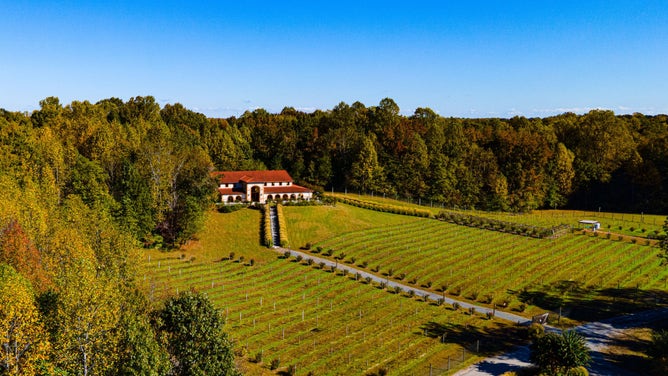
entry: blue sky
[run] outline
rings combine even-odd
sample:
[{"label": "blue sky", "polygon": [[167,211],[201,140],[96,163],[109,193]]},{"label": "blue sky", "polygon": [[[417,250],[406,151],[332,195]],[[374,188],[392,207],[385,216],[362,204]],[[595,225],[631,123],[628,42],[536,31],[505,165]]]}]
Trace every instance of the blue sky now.
[{"label": "blue sky", "polygon": [[330,109],[338,103],[359,101],[371,107],[387,96],[395,100],[404,114],[411,114],[418,107],[429,107],[444,116],[480,117],[545,116],[570,111],[582,113],[592,108],[605,108],[620,113],[668,114],[668,1],[461,1],[405,2],[355,1],[233,1],[190,2],[160,1],[75,2],[3,1],[0,28],[0,108],[16,111],[33,111],[45,96],[58,96],[63,103],[117,97],[125,100],[138,95],[153,95],[162,105],[177,102],[212,117],[236,116],[258,107],[275,113],[288,105],[303,110]]}]

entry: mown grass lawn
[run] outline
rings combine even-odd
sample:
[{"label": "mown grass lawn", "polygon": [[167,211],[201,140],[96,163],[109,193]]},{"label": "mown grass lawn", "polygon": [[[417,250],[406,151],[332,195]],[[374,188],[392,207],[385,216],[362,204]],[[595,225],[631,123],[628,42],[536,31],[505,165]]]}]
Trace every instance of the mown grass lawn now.
[{"label": "mown grass lawn", "polygon": [[413,223],[420,220],[420,218],[377,212],[338,203],[336,206],[307,206],[303,207],[293,206],[284,206],[284,212],[286,216],[289,236],[291,244],[296,248],[304,246],[308,242],[313,242],[326,239],[335,236],[360,230]]}]

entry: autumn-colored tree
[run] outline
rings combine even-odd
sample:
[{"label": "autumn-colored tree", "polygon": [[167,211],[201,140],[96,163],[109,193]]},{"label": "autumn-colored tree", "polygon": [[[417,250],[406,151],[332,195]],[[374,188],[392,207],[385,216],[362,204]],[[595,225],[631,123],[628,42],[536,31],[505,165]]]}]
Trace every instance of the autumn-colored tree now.
[{"label": "autumn-colored tree", "polygon": [[30,240],[20,224],[16,219],[12,219],[2,228],[0,228],[0,263],[4,263],[10,265],[29,280],[31,284],[41,291],[46,290],[51,284],[49,276],[45,270],[41,254]]},{"label": "autumn-colored tree", "polygon": [[96,269],[91,260],[79,258],[71,261],[68,268],[60,271],[58,278],[59,287],[56,316],[58,342],[55,346],[58,352],[57,362],[62,368],[84,376],[102,374],[112,369],[114,359],[117,355],[115,351],[118,341],[118,331],[121,303],[121,288],[111,279],[104,277],[96,277]]},{"label": "autumn-colored tree", "polygon": [[35,375],[39,365],[47,359],[47,352],[50,348],[47,334],[40,321],[39,313],[35,303],[35,298],[30,282],[9,265],[0,263],[0,375]]}]

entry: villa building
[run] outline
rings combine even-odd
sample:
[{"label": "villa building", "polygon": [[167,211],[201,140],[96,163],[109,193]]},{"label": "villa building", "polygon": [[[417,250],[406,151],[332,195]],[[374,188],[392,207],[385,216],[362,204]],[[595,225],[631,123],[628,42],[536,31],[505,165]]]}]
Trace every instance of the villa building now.
[{"label": "villa building", "polygon": [[293,180],[285,170],[268,170],[264,171],[228,171],[214,172],[213,176],[218,178],[219,184],[218,190],[221,196],[221,201],[227,204],[249,202],[265,203],[269,201],[308,200],[312,199],[313,191],[307,188],[294,184]]}]

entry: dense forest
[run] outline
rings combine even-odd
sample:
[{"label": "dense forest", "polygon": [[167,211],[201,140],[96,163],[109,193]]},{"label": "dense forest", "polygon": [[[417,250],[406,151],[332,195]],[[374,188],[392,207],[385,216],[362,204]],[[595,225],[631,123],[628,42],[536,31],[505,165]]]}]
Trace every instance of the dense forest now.
[{"label": "dense forest", "polygon": [[[306,113],[287,108],[275,115],[259,109],[236,118],[212,119],[176,104],[160,107],[152,97],[137,97],[124,102],[113,97],[94,104],[86,101],[62,105],[56,97],[41,100],[40,109],[31,113],[0,111],[0,330],[9,342],[1,344],[0,374],[165,374],[193,374],[192,362],[178,354],[178,321],[192,306],[207,306],[196,296],[183,295],[163,306],[148,301],[137,284],[138,248],[145,247],[176,247],[191,239],[203,224],[204,213],[216,199],[211,170],[286,169],[299,182],[318,190],[360,191],[426,200],[464,208],[519,211],[558,207],[665,213],[668,209],[668,116],[620,115],[597,109],[583,115],[568,113],[548,118],[475,119],[445,118],[426,108],[418,108],[412,116],[403,116],[392,99],[384,99],[376,106],[341,103],[331,110]],[[215,336],[225,343],[211,343],[213,349],[222,349],[220,363],[230,363],[229,345],[222,334]],[[219,324],[213,320],[209,332],[218,333]]]},{"label": "dense forest", "polygon": [[77,102],[63,107],[55,97],[41,101],[41,110],[29,114],[0,111],[0,375],[170,375],[236,374],[230,344],[222,331],[222,319],[204,296],[183,292],[165,302],[150,301],[142,288],[138,269],[141,246],[174,246],[188,240],[202,223],[204,210],[212,203],[213,183],[209,176],[212,165],[196,134],[176,120],[163,121],[159,106],[150,98],[136,98],[125,103],[112,99],[97,103]]},{"label": "dense forest", "polygon": [[[540,208],[570,207],[579,209],[664,213],[668,205],[668,116],[617,115],[610,111],[594,110],[584,115],[569,113],[547,118],[476,119],[444,118],[427,108],[419,108],[409,117],[400,115],[398,106],[390,99],[383,99],[378,106],[367,107],[357,102],[351,105],[341,103],[331,110],[306,114],[287,107],[279,114],[270,114],[260,109],[220,122],[224,130],[222,140],[204,135],[214,165],[224,169],[243,168],[258,162],[271,169],[286,168],[297,180],[327,189],[373,192],[438,202],[451,206],[492,210],[525,211]],[[245,142],[238,143],[238,133],[242,134]],[[236,149],[228,147],[233,142]]]}]

